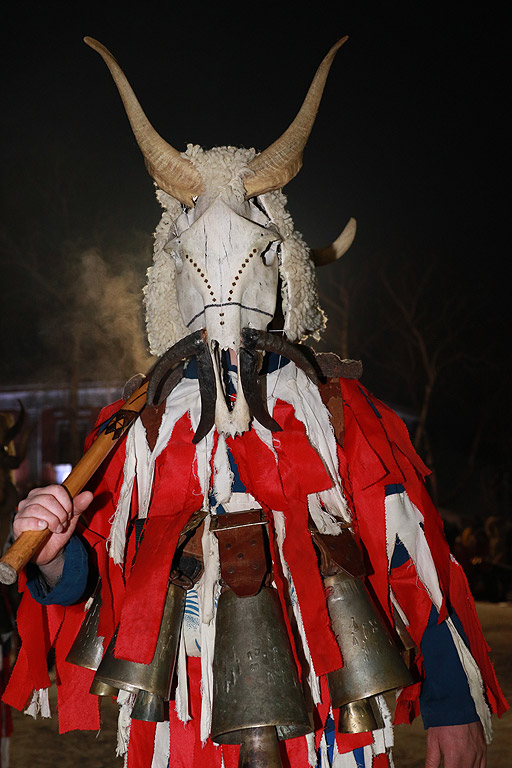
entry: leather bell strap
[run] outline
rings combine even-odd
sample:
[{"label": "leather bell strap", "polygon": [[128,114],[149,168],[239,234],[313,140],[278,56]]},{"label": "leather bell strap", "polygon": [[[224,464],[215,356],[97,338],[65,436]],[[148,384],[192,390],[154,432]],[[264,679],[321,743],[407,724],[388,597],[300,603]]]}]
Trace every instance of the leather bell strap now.
[{"label": "leather bell strap", "polygon": [[349,578],[364,577],[366,572],[361,552],[353,534],[348,527],[343,527],[339,535],[330,535],[321,533],[315,528],[310,527],[311,536],[320,556],[320,571],[323,578],[345,572]]},{"label": "leather bell strap", "polygon": [[229,513],[216,516],[212,521],[211,528],[216,534],[219,544],[219,552],[221,572],[221,576],[226,585],[239,597],[249,597],[258,593],[262,585],[268,570],[267,558],[265,542],[266,533],[265,529],[266,521],[262,511],[258,509],[234,513]]}]

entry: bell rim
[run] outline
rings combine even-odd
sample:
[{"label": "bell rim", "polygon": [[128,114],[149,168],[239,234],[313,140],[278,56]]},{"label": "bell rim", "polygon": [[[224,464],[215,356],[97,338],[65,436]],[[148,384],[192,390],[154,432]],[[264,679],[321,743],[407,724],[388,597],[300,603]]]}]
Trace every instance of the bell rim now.
[{"label": "bell rim", "polygon": [[211,738],[213,742],[223,745],[235,745],[243,743],[239,732],[253,728],[266,727],[272,726],[276,728],[278,740],[281,741],[306,735],[315,731],[309,723],[301,725],[294,722],[286,723],[280,722],[279,724],[266,721],[259,723],[254,723],[238,726],[236,730],[223,732],[218,734],[211,734]]}]

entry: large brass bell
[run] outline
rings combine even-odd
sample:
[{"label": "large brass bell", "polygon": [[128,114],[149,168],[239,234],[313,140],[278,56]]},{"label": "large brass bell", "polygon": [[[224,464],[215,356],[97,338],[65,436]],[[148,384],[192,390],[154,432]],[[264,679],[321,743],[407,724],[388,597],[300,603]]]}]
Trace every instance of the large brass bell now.
[{"label": "large brass bell", "polygon": [[[327,678],[333,709],[355,704],[354,713],[359,706],[360,714],[351,715],[347,710],[340,712],[340,729],[357,729],[357,721],[371,716],[371,711],[375,709],[374,702],[362,702],[378,694],[409,685],[414,681],[384,623],[373,604],[362,578],[355,578],[346,573],[339,573],[324,579],[327,597],[327,604],[332,626],[343,658],[344,666],[328,674]],[[367,713],[363,717],[362,712],[366,706]]]},{"label": "large brass bell", "polygon": [[159,634],[153,659],[149,665],[116,658],[114,654],[117,630],[110,643],[97,670],[90,692],[99,695],[109,695],[112,689],[116,692],[122,690],[137,694],[131,718],[156,722],[165,720],[164,702],[168,701],[179,641],[186,597],[186,590],[170,582],[167,592]]},{"label": "large brass bell", "polygon": [[306,709],[277,593],[274,588],[262,587],[255,596],[238,597],[231,589],[222,593],[218,603],[213,671],[213,703],[211,737],[213,741],[223,744],[242,744],[239,765],[262,766],[269,768],[281,766],[277,741],[303,735],[313,730]]}]

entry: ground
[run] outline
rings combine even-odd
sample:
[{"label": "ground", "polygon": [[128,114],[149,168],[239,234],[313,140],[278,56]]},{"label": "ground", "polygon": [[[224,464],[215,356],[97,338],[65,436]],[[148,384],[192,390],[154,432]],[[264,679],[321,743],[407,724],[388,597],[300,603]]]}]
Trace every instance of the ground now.
[{"label": "ground", "polygon": [[[58,737],[56,718],[34,720],[30,717],[14,711],[14,731],[11,743],[11,768],[52,768],[57,761],[60,768],[74,768],[78,765],[82,768],[122,768],[123,761],[115,756],[117,707],[111,704],[105,708],[103,726],[100,734],[74,732]],[[510,650],[512,646],[512,603],[494,603],[478,602],[477,609],[487,640],[492,650],[491,655],[500,682],[508,701],[512,703],[512,666],[510,662]],[[421,722],[419,718],[412,726],[400,726],[396,729],[394,759],[396,768],[424,768],[425,738]],[[487,768],[510,768],[510,745],[512,741],[512,712],[508,711],[501,720],[494,719],[495,738],[488,752]],[[52,688],[51,701],[55,706],[55,692]]]}]

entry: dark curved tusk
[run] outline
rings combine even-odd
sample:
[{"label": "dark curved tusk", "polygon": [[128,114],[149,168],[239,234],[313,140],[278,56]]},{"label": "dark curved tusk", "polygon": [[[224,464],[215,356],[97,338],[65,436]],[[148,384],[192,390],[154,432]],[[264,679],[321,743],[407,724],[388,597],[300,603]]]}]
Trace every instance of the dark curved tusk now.
[{"label": "dark curved tusk", "polygon": [[[164,391],[166,397],[181,378],[178,374],[174,375],[176,370],[190,357],[199,353],[206,345],[206,329],[199,330],[180,340],[162,355],[151,371],[147,394],[147,405],[160,405],[164,398]],[[167,379],[172,376],[171,389],[166,385]]]},{"label": "dark curved tusk", "polygon": [[282,431],[281,426],[271,417],[263,400],[258,381],[258,357],[253,350],[247,348],[241,347],[239,353],[240,377],[244,394],[251,414],[261,425],[273,432]]},{"label": "dark curved tusk", "polygon": [[283,356],[295,363],[310,378],[313,383],[318,384],[320,378],[324,378],[315,358],[314,352],[309,347],[289,342],[280,336],[252,328],[243,328],[241,332],[242,346],[248,350],[255,349],[274,352]]},{"label": "dark curved tusk", "polygon": [[206,343],[196,354],[197,369],[201,400],[201,417],[192,441],[196,445],[201,440],[209,433],[215,422],[215,413],[217,390],[213,363],[209,347]]}]

